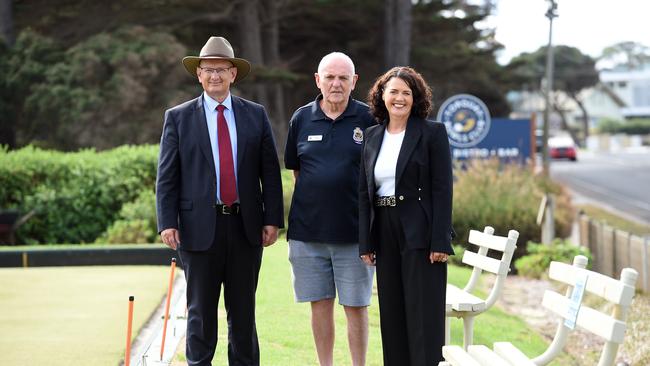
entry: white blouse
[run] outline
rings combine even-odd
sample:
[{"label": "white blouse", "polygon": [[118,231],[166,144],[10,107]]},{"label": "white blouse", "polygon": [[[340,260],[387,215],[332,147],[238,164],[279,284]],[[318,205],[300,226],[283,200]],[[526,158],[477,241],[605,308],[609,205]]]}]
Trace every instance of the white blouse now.
[{"label": "white blouse", "polygon": [[385,130],[382,144],[379,152],[374,171],[375,184],[377,188],[376,195],[379,196],[390,196],[395,195],[395,185],[396,165],[405,134],[405,130],[399,133],[392,134]]}]

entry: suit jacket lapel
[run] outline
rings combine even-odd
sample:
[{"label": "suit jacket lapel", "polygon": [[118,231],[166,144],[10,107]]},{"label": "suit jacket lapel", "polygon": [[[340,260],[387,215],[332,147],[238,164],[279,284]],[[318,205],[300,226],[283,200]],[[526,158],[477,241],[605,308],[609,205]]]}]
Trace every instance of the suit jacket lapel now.
[{"label": "suit jacket lapel", "polygon": [[366,168],[366,179],[371,202],[373,201],[375,192],[375,187],[374,170],[375,166],[383,139],[383,135],[385,129],[384,124],[380,126],[372,129],[370,134],[366,137],[366,158],[364,156]]},{"label": "suit jacket lapel", "polygon": [[232,96],[233,109],[235,120],[237,139],[237,172],[239,172],[241,167],[247,143],[247,129],[254,125],[248,120],[250,117],[246,107],[240,98],[235,96]]},{"label": "suit jacket lapel", "polygon": [[407,162],[418,142],[421,136],[421,126],[422,122],[414,117],[409,117],[402,145],[399,154],[397,162],[395,181],[396,186],[397,186],[404,171]]},{"label": "suit jacket lapel", "polygon": [[[211,147],[210,139],[203,104],[203,99],[201,95],[196,100],[195,108],[193,110],[192,124],[197,127],[192,129],[195,133],[195,137],[199,144],[201,150],[207,162],[213,177],[216,177],[215,163]],[[214,121],[215,125],[216,121]]]}]

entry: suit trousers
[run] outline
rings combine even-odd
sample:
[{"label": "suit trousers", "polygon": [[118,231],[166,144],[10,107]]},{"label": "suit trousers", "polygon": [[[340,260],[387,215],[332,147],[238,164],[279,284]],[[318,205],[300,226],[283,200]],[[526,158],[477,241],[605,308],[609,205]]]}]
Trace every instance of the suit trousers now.
[{"label": "suit trousers", "polygon": [[445,334],[445,302],[447,275],[447,263],[437,262],[431,263],[429,259],[429,249],[413,249],[408,246],[405,240],[397,207],[376,207],[375,229],[379,240],[379,246],[376,255],[377,279],[384,366],[426,366],[436,365],[443,360],[442,351]]},{"label": "suit trousers", "polygon": [[209,366],[214,355],[217,343],[218,321],[217,317],[218,305],[222,284],[224,289],[224,298],[228,327],[228,355],[229,365],[259,365],[259,350],[255,319],[255,296],[262,255],[262,246],[252,246],[245,236],[241,215],[222,215],[218,214],[216,220],[215,238],[213,244],[207,251],[189,251],[179,250],[187,282],[187,297],[188,311],[186,357],[189,366]]}]

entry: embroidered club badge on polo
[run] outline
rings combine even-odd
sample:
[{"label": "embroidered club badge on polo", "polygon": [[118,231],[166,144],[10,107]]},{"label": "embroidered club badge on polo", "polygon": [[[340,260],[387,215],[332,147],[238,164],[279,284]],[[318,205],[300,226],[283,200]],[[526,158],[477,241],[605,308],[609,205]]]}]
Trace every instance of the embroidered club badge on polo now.
[{"label": "embroidered club badge on polo", "polygon": [[362,144],[363,140],[363,132],[360,127],[356,127],[353,131],[353,139],[356,144]]}]

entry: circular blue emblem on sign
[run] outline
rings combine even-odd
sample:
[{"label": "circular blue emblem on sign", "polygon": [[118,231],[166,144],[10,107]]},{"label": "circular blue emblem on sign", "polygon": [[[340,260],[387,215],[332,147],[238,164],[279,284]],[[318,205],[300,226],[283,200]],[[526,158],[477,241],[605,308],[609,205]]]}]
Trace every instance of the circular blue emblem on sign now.
[{"label": "circular blue emblem on sign", "polygon": [[481,100],[474,96],[467,94],[459,94],[451,97],[442,104],[438,112],[437,119],[445,124],[451,145],[457,147],[463,148],[475,146],[485,138],[490,128],[491,119],[488,108]]}]

